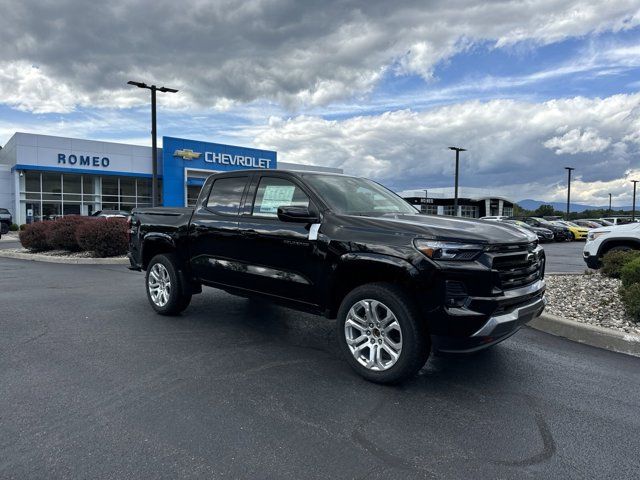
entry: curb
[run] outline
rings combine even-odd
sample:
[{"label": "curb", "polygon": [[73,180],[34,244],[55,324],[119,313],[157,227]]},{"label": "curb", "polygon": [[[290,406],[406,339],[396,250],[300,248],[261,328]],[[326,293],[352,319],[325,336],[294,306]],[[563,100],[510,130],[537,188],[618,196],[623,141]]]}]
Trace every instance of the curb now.
[{"label": "curb", "polygon": [[573,341],[591,346],[629,355],[640,357],[640,336],[626,333],[602,327],[573,321],[547,313],[543,314],[529,322],[528,326],[540,331],[566,338]]},{"label": "curb", "polygon": [[33,261],[37,261],[49,263],[66,264],[101,265],[128,265],[130,261],[126,258],[80,258],[58,257],[39,254],[10,252],[0,250],[0,257],[24,260]]}]

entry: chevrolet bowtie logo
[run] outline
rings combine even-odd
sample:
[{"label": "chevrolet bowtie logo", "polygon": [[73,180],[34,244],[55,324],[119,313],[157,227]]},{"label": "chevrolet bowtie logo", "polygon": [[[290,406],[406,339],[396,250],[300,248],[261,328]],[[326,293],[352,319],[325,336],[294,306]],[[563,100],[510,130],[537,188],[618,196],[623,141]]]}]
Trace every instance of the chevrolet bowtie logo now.
[{"label": "chevrolet bowtie logo", "polygon": [[192,151],[194,150],[188,149],[183,149],[179,150],[176,150],[173,155],[173,156],[183,158],[184,160],[188,160],[197,159],[201,156],[201,153],[197,152]]}]

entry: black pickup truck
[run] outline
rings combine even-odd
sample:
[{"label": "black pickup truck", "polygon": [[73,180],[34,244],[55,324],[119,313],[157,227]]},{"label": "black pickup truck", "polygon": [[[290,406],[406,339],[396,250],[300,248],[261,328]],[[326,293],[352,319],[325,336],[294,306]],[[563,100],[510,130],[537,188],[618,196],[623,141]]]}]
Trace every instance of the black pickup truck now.
[{"label": "black pickup truck", "polygon": [[151,305],[159,314],[175,315],[187,308],[193,294],[201,293],[203,284],[245,297],[261,296],[292,308],[337,319],[337,338],[348,362],[363,378],[382,383],[398,382],[414,374],[423,366],[431,352],[471,352],[494,345],[516,332],[519,327],[541,313],[545,305],[544,254],[534,234],[507,224],[423,215],[397,195],[371,180],[343,175],[285,171],[246,170],[213,175],[204,183],[195,208],[161,208],[135,209],[130,217],[130,268],[146,271],[146,292]]}]

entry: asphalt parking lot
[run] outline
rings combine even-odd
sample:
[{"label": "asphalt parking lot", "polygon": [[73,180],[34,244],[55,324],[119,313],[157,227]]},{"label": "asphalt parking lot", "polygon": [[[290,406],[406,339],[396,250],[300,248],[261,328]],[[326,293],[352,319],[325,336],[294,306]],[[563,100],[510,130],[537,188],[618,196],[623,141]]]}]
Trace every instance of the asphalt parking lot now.
[{"label": "asphalt parking lot", "polygon": [[417,378],[399,387],[382,387],[359,379],[339,357],[334,341],[333,322],[207,289],[180,318],[154,315],[145,298],[142,274],[117,266],[62,265],[0,259],[0,478],[504,478],[636,478],[640,470],[639,359],[576,344],[526,328],[496,348],[474,356],[432,358]]},{"label": "asphalt parking lot", "polygon": [[583,259],[582,253],[585,243],[584,241],[575,241],[571,242],[556,242],[543,244],[547,260],[546,269],[547,273],[584,273],[587,267]]}]

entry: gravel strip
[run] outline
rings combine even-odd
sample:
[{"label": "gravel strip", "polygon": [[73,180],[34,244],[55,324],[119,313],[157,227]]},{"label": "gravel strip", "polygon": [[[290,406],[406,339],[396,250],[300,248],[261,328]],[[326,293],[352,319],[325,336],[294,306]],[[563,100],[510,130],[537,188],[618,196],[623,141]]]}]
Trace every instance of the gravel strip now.
[{"label": "gravel strip", "polygon": [[595,325],[633,334],[640,335],[640,324],[633,321],[627,316],[618,294],[621,284],[620,280],[606,277],[598,273],[583,275],[546,275],[545,279],[547,283],[546,297],[549,302],[545,311],[569,320]]}]

